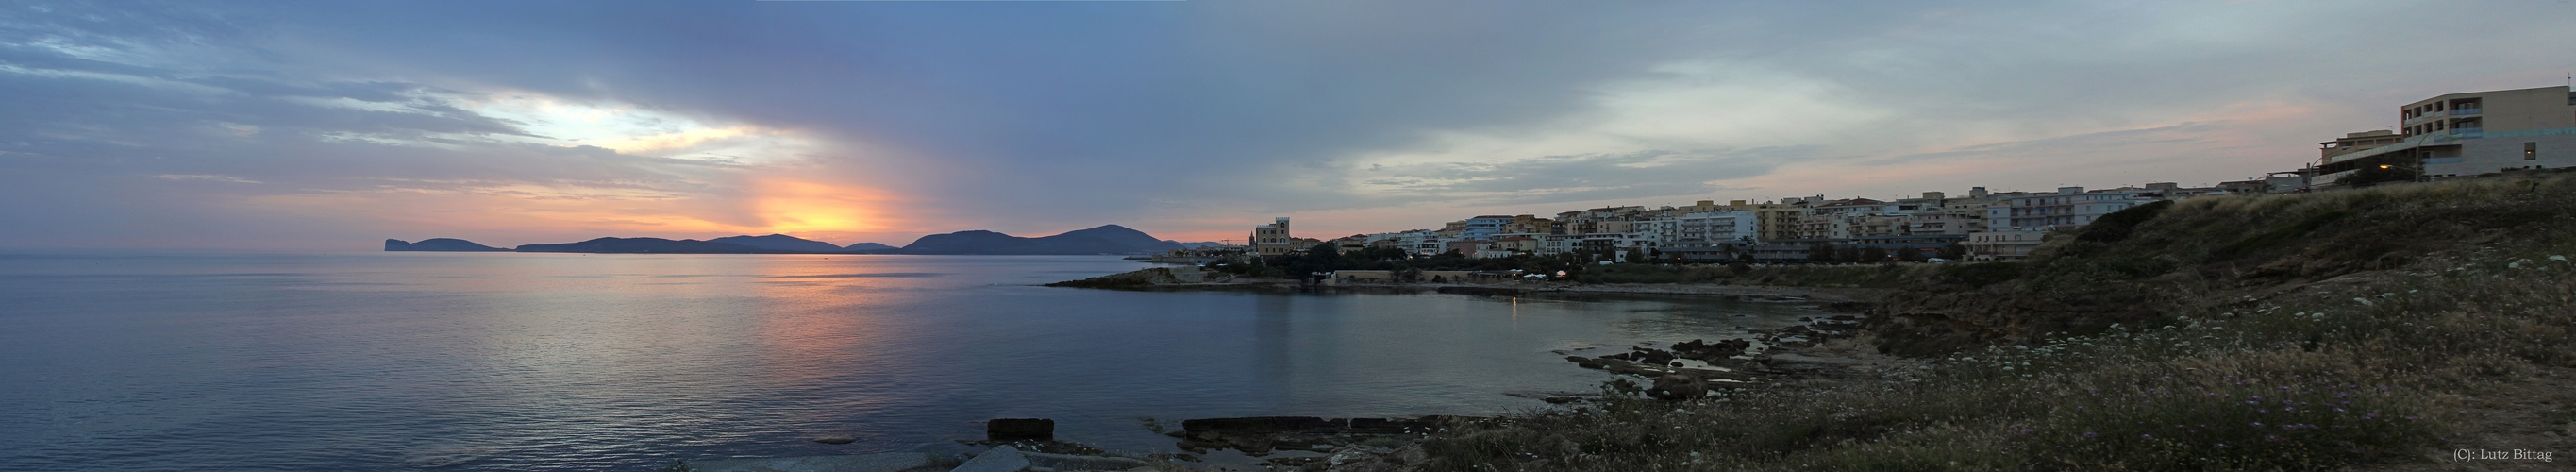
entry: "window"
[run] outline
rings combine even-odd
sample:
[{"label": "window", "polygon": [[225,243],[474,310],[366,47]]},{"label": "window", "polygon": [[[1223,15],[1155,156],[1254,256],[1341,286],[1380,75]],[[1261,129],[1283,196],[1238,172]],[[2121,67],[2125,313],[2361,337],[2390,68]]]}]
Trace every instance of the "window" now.
[{"label": "window", "polygon": [[2536,160],[2536,153],[2537,149],[2536,142],[2526,142],[2523,151],[2523,160],[2530,161]]}]

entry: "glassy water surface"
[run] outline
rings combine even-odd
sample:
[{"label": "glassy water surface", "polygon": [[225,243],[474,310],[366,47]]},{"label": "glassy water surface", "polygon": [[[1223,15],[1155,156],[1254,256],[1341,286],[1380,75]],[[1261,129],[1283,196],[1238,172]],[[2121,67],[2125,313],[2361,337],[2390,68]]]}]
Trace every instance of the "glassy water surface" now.
[{"label": "glassy water surface", "polygon": [[[1493,413],[1542,405],[1504,392],[1591,391],[1605,375],[1571,366],[1549,350],[1731,336],[1817,314],[1806,306],[1688,299],[1545,299],[1443,295],[1293,295],[1216,292],[1124,292],[1040,287],[1036,284],[1133,270],[1142,264],[1110,257],[615,255],[462,253],[0,252],[0,442],[0,470],[290,469],[371,470],[641,469],[672,460],[958,449],[957,439],[980,439],[984,418],[1056,418],[1059,438],[1130,451],[1170,451],[1171,440],[1142,429],[1137,420],[1263,415],[1374,416]],[[827,434],[857,437],[855,445],[823,445],[810,440]]]}]

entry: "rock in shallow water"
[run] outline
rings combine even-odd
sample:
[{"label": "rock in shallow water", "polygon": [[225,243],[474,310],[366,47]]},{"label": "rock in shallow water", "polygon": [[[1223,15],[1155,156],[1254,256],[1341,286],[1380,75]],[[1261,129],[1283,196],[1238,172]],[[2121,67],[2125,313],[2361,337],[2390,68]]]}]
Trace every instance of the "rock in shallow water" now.
[{"label": "rock in shallow water", "polygon": [[999,441],[1025,439],[1049,439],[1053,438],[1054,421],[1049,419],[1015,418],[992,419],[987,422],[989,440]]}]

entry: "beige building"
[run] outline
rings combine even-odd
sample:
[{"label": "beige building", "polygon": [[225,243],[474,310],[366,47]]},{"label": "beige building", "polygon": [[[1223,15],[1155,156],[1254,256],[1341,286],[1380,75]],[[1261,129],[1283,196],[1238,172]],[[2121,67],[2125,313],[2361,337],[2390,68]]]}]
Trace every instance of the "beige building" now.
[{"label": "beige building", "polygon": [[2364,132],[2348,133],[2344,137],[2331,141],[2320,142],[2321,159],[2331,159],[2338,156],[2398,143],[2406,138],[2390,130],[2374,130]]},{"label": "beige building", "polygon": [[1733,200],[1721,210],[1750,212],[1754,217],[1755,239],[1765,241],[1795,238],[1799,218],[1806,212],[1805,208],[1791,205],[1770,203],[1752,204],[1742,200]]},{"label": "beige building", "polygon": [[[2350,135],[2328,146],[2318,164],[2317,182],[2326,184],[2361,168],[2380,167],[2412,170],[2420,180],[2520,170],[2576,166],[2576,95],[2566,86],[2446,94],[2405,105],[2398,110],[2401,127],[2396,142],[2386,142],[2385,136]],[[2360,139],[2346,147],[2344,140]]]},{"label": "beige building", "polygon": [[1967,248],[1969,259],[1975,261],[2015,261],[2025,259],[2042,243],[2045,231],[1998,231],[1970,233],[1967,241],[1960,243]]},{"label": "beige building", "polygon": [[1290,233],[1290,217],[1279,217],[1271,224],[1257,226],[1253,231],[1250,238],[1250,245],[1257,256],[1274,256],[1299,251],[1304,249],[1296,246],[1296,241]]}]

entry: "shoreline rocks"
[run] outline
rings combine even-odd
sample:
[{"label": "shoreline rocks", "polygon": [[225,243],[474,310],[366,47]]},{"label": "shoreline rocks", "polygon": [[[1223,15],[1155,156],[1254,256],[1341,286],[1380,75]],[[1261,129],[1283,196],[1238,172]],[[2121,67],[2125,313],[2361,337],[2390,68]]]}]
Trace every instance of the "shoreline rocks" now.
[{"label": "shoreline rocks", "polygon": [[[1696,339],[1674,343],[1669,350],[1643,346],[1632,347],[1630,352],[1593,357],[1565,356],[1566,360],[1580,367],[1645,378],[1653,381],[1644,393],[1653,398],[1679,401],[1705,396],[1711,381],[1751,382],[1757,379],[1756,373],[1774,376],[1812,373],[1834,363],[1821,358],[1788,353],[1784,350],[1814,347],[1833,339],[1846,338],[1857,332],[1859,316],[1837,315],[1823,318],[1800,318],[1801,324],[1770,331],[1754,331],[1749,334],[1766,346],[1755,352],[1753,339],[1725,339],[1714,342]],[[1687,361],[1699,361],[1712,368],[1707,369],[1690,367]]]},{"label": "shoreline rocks", "polygon": [[[1384,438],[1429,434],[1453,422],[1467,420],[1462,417],[1433,415],[1414,418],[1333,418],[1286,416],[1193,419],[1182,421],[1182,429],[1166,433],[1180,439],[1175,446],[1194,454],[1203,454],[1215,450],[1232,449],[1252,457],[1262,457],[1281,451],[1301,451],[1324,453],[1365,445],[1391,443]],[[1303,459],[1287,458],[1287,463]]]},{"label": "shoreline rocks", "polygon": [[987,439],[991,441],[1034,440],[1052,440],[1055,426],[1053,419],[1017,418],[1001,418],[987,421]]}]

